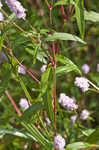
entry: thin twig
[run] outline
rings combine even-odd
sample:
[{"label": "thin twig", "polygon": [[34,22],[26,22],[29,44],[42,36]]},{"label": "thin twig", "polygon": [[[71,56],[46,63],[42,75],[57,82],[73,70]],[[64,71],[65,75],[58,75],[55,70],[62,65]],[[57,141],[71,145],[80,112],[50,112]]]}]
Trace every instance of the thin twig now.
[{"label": "thin twig", "polygon": [[[14,25],[14,26],[26,35],[32,40],[36,43],[37,43],[37,39],[36,41],[28,32],[24,31],[24,29],[23,29],[19,26],[13,21],[10,21],[10,24]],[[8,14],[1,8],[2,13],[8,18],[9,18]]]},{"label": "thin twig", "polygon": [[55,51],[55,44],[53,40],[52,43],[52,50],[53,56],[54,68],[56,68],[56,64]]},{"label": "thin twig", "polygon": [[56,115],[57,111],[56,104],[56,64],[55,51],[55,44],[56,43],[52,42],[52,49],[53,55],[53,59],[54,67],[53,65],[54,77],[54,83],[53,92],[54,106],[54,134],[56,137]]},{"label": "thin twig", "polygon": [[49,28],[48,27],[48,25],[46,21],[44,16],[44,12],[39,1],[40,0],[36,0],[36,2],[40,10],[40,14],[43,20],[45,27]]},{"label": "thin twig", "polygon": [[7,90],[6,89],[5,93],[8,98],[12,104],[18,115],[19,117],[23,114],[21,112],[15,103],[13,98],[11,96]]},{"label": "thin twig", "polygon": [[38,83],[40,83],[40,82],[32,73],[29,69],[19,62],[19,60],[13,55],[12,50],[13,49],[7,48],[4,44],[3,47],[7,49],[11,57],[15,59],[17,61],[18,65],[22,67],[34,80]]},{"label": "thin twig", "polygon": [[64,6],[62,5],[60,5],[62,16],[62,20],[64,25],[64,22],[66,19],[64,8]]},{"label": "thin twig", "polygon": [[35,9],[37,9],[36,5],[32,2],[34,1],[28,0],[26,1]]}]

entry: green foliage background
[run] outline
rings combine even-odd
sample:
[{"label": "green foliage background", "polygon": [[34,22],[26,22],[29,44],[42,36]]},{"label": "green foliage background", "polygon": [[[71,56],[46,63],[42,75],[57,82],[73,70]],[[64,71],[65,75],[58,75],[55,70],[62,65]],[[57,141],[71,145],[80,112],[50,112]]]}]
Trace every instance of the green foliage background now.
[{"label": "green foliage background", "polygon": [[[49,11],[44,0],[42,1],[40,0],[40,3],[44,12],[44,16],[48,24],[48,28],[45,27],[44,23],[40,14],[40,10],[35,0],[32,1],[35,7],[34,9],[27,0],[20,1],[27,11],[26,12],[27,16],[25,21],[21,19],[17,19],[14,14],[12,14],[3,0],[3,8],[10,18],[5,17],[6,23],[4,23],[4,28],[2,28],[2,23],[0,23],[1,32],[0,37],[0,49],[4,51],[9,60],[9,64],[3,60],[0,65],[0,150],[21,150],[25,149],[30,150],[34,148],[42,150],[47,149],[53,149],[53,138],[49,135],[53,135],[54,129],[53,112],[52,103],[52,97],[51,93],[53,86],[53,71],[47,56],[46,57],[46,52],[52,56],[52,54],[45,44],[46,40],[50,47],[51,45],[49,41],[53,40],[57,43],[56,39],[60,39],[59,51],[59,55],[56,56],[57,63],[56,74],[57,87],[56,94],[58,99],[60,93],[66,93],[66,95],[75,97],[79,106],[78,117],[81,111],[81,110],[86,108],[90,111],[91,115],[89,119],[85,121],[78,121],[73,127],[70,120],[70,116],[74,114],[74,112],[69,112],[61,108],[57,102],[57,108],[58,112],[57,117],[57,132],[65,137],[67,143],[66,150],[74,150],[82,148],[86,148],[92,146],[92,150],[98,148],[93,148],[92,144],[96,144],[99,148],[99,103],[99,94],[92,91],[90,91],[83,93],[74,85],[74,81],[75,77],[81,75],[80,71],[83,64],[88,63],[91,69],[88,75],[81,74],[90,80],[97,86],[99,86],[99,74],[97,71],[97,65],[99,61],[99,4],[98,0],[88,0],[84,1],[84,9],[79,0],[75,0],[76,5],[75,10],[71,16],[69,15],[69,11],[72,6],[72,2],[63,0],[60,4],[66,3],[65,8],[65,12],[68,17],[68,19],[64,24],[62,33],[68,33],[76,36],[80,38],[81,42],[75,42],[74,36],[70,38],[74,40],[64,40],[64,38],[68,38],[68,35],[59,34],[62,23],[62,17],[60,9],[60,5],[53,7],[52,11],[52,15],[53,29],[50,25],[49,15]],[[41,75],[39,78],[41,84],[37,84],[28,74],[24,75],[18,75],[17,69],[18,65],[16,61],[11,57],[5,48],[3,48],[2,44],[5,44],[8,48],[12,48],[13,53],[20,62],[29,68],[31,68]],[[8,99],[5,95],[5,90],[8,90],[17,105],[23,113],[22,118],[19,118],[16,113]],[[24,98],[22,97],[26,97],[32,102],[32,108],[26,112],[23,111],[19,106],[20,98]],[[30,35],[31,35],[40,42],[35,43],[27,36],[29,35],[23,33],[14,26],[9,23],[10,19],[15,22],[21,27]],[[51,121],[51,126],[47,127],[44,125],[43,118],[41,114],[41,109],[46,109],[47,114]],[[43,64],[47,64],[47,70],[42,76],[40,69]],[[34,125],[40,119],[40,125],[41,129],[39,134]],[[52,32],[57,32],[59,35],[48,35]],[[58,0],[53,0],[53,3],[56,4]],[[30,90],[34,87],[35,91]],[[34,141],[40,144],[36,145]],[[85,16],[85,8],[87,12]],[[85,40],[86,44],[82,42]],[[10,46],[8,44],[10,40]],[[50,0],[47,2],[51,3]],[[32,31],[31,24],[33,28]],[[31,127],[33,131],[30,130]],[[25,128],[21,127],[24,126]]]}]

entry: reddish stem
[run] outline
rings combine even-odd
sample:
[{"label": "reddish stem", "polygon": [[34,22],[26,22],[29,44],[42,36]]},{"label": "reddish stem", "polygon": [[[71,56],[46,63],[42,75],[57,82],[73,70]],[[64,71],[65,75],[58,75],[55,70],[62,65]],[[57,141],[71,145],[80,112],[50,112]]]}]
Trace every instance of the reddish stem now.
[{"label": "reddish stem", "polygon": [[[60,31],[61,33],[63,31],[63,27],[66,20],[68,20],[68,18],[65,14],[64,7],[63,5],[60,5],[61,10],[62,18],[63,23],[61,24]],[[58,52],[60,41],[58,39],[56,47],[56,53],[58,53]]]},{"label": "reddish stem", "polygon": [[40,82],[28,69],[18,61],[18,60],[14,55],[14,58],[17,62],[29,75],[38,83]]},{"label": "reddish stem", "polygon": [[27,69],[32,73],[33,73],[38,76],[40,77],[40,74],[35,71],[34,70],[30,68],[31,69]]},{"label": "reddish stem", "polygon": [[37,43],[37,39],[36,41],[32,36],[28,34],[29,33],[23,30],[25,29],[23,29],[14,22],[12,21],[9,23],[13,25],[20,30],[22,32],[27,35],[30,39],[36,43]]},{"label": "reddish stem", "polygon": [[[60,52],[59,51],[58,48],[59,50],[60,40],[58,40],[56,46],[56,53]],[[62,23],[60,28],[60,32],[64,31],[63,30],[64,23]]]},{"label": "reddish stem", "polygon": [[54,127],[55,125],[54,132],[55,137],[56,135],[56,115],[57,111],[56,106],[56,77],[55,68],[54,70],[54,84],[53,93],[54,105]]},{"label": "reddish stem", "polygon": [[56,64],[55,51],[55,44],[56,43],[52,42],[52,47],[53,57],[53,61],[54,67],[53,65],[54,75],[54,83],[53,92],[54,106],[54,134],[56,137],[56,112],[57,114],[56,105],[56,70],[55,72],[56,68]]},{"label": "reddish stem", "polygon": [[[54,41],[51,42],[52,46],[52,50],[53,58],[52,63],[54,74],[54,81],[53,92],[54,106],[54,136],[56,136],[56,115],[57,111],[56,106],[56,64],[55,51],[55,45]],[[52,15],[51,17],[52,13],[51,15],[52,8],[53,7],[49,8],[50,14],[50,25],[52,28]],[[56,148],[54,149],[56,150]],[[48,5],[47,4],[47,6],[48,6]]]},{"label": "reddish stem", "polygon": [[53,59],[54,68],[56,68],[56,64],[55,51],[55,44],[53,40],[52,43],[52,47]]},{"label": "reddish stem", "polygon": [[75,9],[75,8],[73,5],[69,13],[70,15],[71,17],[73,13]]},{"label": "reddish stem", "polygon": [[19,62],[17,58],[13,55],[12,50],[13,49],[7,48],[4,44],[3,47],[7,49],[11,57],[15,59],[17,61],[18,65],[22,67],[34,80],[38,83],[40,82],[32,73],[29,69],[26,68],[28,67],[26,67]]},{"label": "reddish stem", "polygon": [[21,112],[15,103],[13,99],[10,94],[9,94],[7,90],[6,89],[5,93],[8,98],[12,104],[18,115],[19,117],[23,114]]},{"label": "reddish stem", "polygon": [[62,16],[63,24],[65,21],[66,19],[67,21],[67,18],[65,14],[64,7],[63,5],[60,5]]},{"label": "reddish stem", "polygon": [[49,5],[48,0],[45,0],[45,2],[49,10],[52,8],[50,4]]},{"label": "reddish stem", "polygon": [[30,0],[27,0],[27,1],[35,10],[37,8],[35,4]]},{"label": "reddish stem", "polygon": [[36,0],[36,2],[40,10],[40,14],[43,20],[45,26],[48,28],[48,25],[44,17],[44,12],[39,1],[40,0]]}]

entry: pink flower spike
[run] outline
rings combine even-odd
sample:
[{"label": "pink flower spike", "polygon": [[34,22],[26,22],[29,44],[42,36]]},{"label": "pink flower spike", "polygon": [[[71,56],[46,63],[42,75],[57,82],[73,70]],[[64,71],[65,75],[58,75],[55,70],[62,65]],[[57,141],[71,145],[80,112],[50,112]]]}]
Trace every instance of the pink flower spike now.
[{"label": "pink flower spike", "polygon": [[60,150],[63,149],[66,143],[64,138],[62,136],[58,135],[54,137],[54,144],[55,148]]},{"label": "pink flower spike", "polygon": [[84,74],[88,74],[90,70],[90,68],[88,64],[84,64],[82,67],[82,70]]},{"label": "pink flower spike", "polygon": [[46,69],[47,65],[44,65],[41,67],[41,71],[42,73],[46,71]]},{"label": "pink flower spike", "polygon": [[81,112],[80,119],[83,120],[87,119],[90,114],[88,110],[86,109],[85,109]]}]

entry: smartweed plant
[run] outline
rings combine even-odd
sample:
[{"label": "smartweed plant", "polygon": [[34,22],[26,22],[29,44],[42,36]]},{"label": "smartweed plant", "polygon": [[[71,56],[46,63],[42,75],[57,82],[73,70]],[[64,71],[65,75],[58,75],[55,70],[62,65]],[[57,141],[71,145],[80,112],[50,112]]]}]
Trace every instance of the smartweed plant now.
[{"label": "smartweed plant", "polygon": [[0,149],[3,150],[54,150],[64,150],[93,149],[91,150],[99,149],[99,116],[97,115],[99,110],[98,96],[99,92],[99,60],[97,59],[99,55],[98,48],[98,36],[99,28],[97,25],[99,21],[99,15],[97,11],[91,11],[93,6],[93,9],[99,5],[96,0],[88,3],[88,1],[80,0],[25,0],[21,1],[15,0],[0,0]]}]

